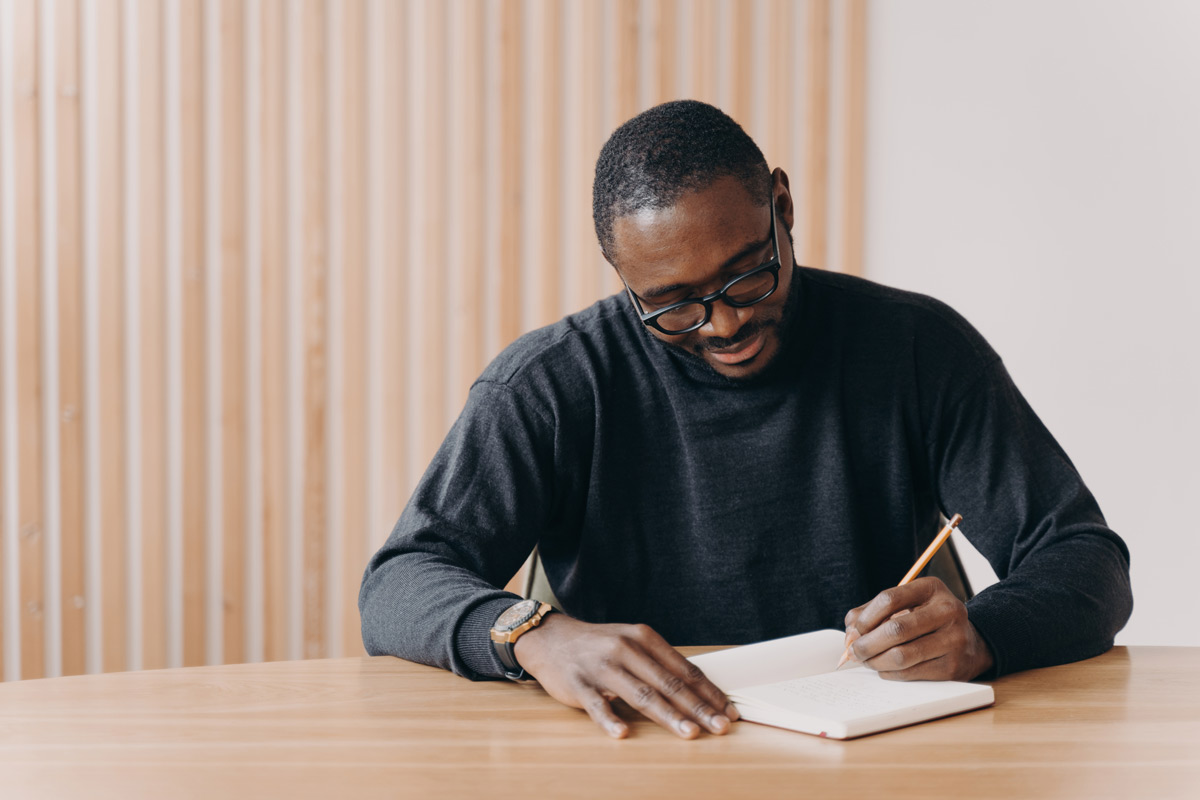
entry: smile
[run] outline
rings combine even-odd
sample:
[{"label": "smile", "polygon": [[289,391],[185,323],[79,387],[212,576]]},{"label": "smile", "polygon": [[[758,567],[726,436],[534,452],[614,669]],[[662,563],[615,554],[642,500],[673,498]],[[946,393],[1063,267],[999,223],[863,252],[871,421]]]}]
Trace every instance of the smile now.
[{"label": "smile", "polygon": [[723,364],[734,365],[749,361],[759,354],[765,345],[766,341],[766,329],[752,337],[732,347],[719,350],[709,350],[708,352],[711,357]]}]

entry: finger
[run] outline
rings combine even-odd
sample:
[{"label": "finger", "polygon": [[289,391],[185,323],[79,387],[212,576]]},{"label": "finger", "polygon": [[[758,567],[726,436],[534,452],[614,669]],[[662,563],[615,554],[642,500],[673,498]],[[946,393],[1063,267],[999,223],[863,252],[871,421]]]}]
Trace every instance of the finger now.
[{"label": "finger", "polygon": [[696,722],[688,718],[651,686],[627,670],[622,670],[614,679],[613,689],[631,706],[648,718],[684,739],[692,739],[699,735],[701,729]]},{"label": "finger", "polygon": [[[925,606],[912,611],[905,609],[895,614],[873,630],[858,637],[849,646],[855,659],[876,669],[882,668],[870,663],[901,646],[928,635],[942,628],[950,621],[950,617],[938,609]],[[907,664],[886,667],[888,668],[901,668]],[[894,652],[889,658],[898,658]],[[884,665],[888,662],[877,662]]]},{"label": "finger", "polygon": [[616,715],[608,701],[595,689],[588,687],[581,687],[576,698],[581,706],[589,715],[606,733],[614,738],[624,738],[629,734],[628,726]]},{"label": "finger", "polygon": [[684,681],[688,687],[712,708],[718,710],[731,721],[739,719],[738,712],[723,691],[708,679],[696,665],[685,658],[659,635],[651,629],[647,628],[639,634],[638,644],[659,664]]},{"label": "finger", "polygon": [[865,604],[848,611],[844,619],[844,627],[848,634],[852,630],[857,628],[858,620],[865,608]]},{"label": "finger", "polygon": [[686,717],[696,721],[711,733],[724,734],[729,728],[731,720],[715,709],[695,691],[691,687],[683,678],[672,672],[647,654],[645,659],[629,665],[630,671],[651,686]]},{"label": "finger", "polygon": [[932,633],[914,638],[886,649],[866,659],[863,664],[878,672],[900,672],[945,655],[947,651],[946,642],[947,638],[939,630]]},{"label": "finger", "polygon": [[916,580],[909,584],[890,588],[883,591],[862,607],[854,623],[854,627],[862,634],[867,634],[902,610],[915,608],[923,604],[935,593],[940,582],[936,579],[925,578]]},{"label": "finger", "polygon": [[913,665],[904,669],[878,672],[880,677],[887,680],[910,681],[927,680],[931,681],[952,680],[947,656],[943,655]]}]

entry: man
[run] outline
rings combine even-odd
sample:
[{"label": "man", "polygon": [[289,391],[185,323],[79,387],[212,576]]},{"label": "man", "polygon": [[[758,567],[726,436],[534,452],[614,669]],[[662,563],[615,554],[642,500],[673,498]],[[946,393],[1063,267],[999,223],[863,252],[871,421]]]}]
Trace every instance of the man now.
[{"label": "man", "polygon": [[[736,713],[723,694],[670,645],[743,643],[844,625],[855,657],[888,679],[970,679],[1085,658],[1105,651],[1131,612],[1127,547],[1110,529],[1070,461],[1016,390],[998,356],[958,314],[933,299],[795,265],[791,231],[795,212],[787,174],[769,170],[759,149],[731,119],[710,105],[684,100],[652,108],[616,130],[597,160],[593,210],[600,246],[628,290],[515,342],[487,367],[384,547],[368,564],[359,601],[367,650],[441,666],[471,678],[533,677],[560,702],[583,709],[612,737],[629,731],[610,704],[618,697],[684,738],[727,731]],[[943,515],[954,514],[1002,579],[964,605],[935,577],[895,587]],[[563,612],[547,613],[500,589],[536,545]]]}]

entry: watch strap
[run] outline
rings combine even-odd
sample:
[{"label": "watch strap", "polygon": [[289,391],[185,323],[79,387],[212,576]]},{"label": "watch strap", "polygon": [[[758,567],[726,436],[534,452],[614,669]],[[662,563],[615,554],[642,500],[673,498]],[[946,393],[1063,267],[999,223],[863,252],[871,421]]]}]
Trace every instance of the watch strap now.
[{"label": "watch strap", "polygon": [[504,674],[506,678],[515,681],[527,680],[528,676],[516,660],[514,642],[503,642],[501,643],[495,643],[497,654],[504,668]]},{"label": "watch strap", "polygon": [[533,623],[517,633],[516,638],[506,641],[500,641],[492,640],[493,647],[504,669],[504,676],[510,680],[519,681],[533,679],[520,665],[515,656],[515,643],[517,638],[538,626],[545,617],[555,609],[546,603],[539,603],[534,614],[530,618]]}]

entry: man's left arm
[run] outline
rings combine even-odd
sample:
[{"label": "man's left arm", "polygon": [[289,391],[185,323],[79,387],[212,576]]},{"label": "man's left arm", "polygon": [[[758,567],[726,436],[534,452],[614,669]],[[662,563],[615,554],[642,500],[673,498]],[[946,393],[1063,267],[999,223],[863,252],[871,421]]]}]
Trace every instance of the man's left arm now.
[{"label": "man's left arm", "polygon": [[1106,523],[1097,504],[1067,456],[1018,391],[999,359],[988,365],[939,410],[927,434],[928,457],[937,499],[944,512],[964,515],[963,532],[989,561],[1001,580],[962,606],[937,579],[923,579],[889,590],[847,615],[847,637],[855,657],[888,677],[902,679],[966,679],[988,677],[1083,659],[1106,651],[1132,611],[1128,548]]}]

